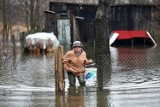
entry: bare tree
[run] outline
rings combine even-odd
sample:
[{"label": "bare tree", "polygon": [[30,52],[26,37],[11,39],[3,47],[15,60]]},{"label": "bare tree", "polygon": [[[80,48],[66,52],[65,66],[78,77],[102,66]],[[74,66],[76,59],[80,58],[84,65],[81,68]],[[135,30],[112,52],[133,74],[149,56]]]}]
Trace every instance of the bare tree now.
[{"label": "bare tree", "polygon": [[[13,47],[7,44],[7,41],[9,40],[9,36],[12,35],[12,30],[11,30],[13,26],[20,22],[20,23],[24,23],[24,18],[27,23],[28,27],[28,31],[33,32],[37,31],[41,31],[43,28],[44,20],[43,22],[44,14],[44,9],[45,11],[48,7],[48,2],[43,0],[0,0],[0,18],[3,23],[3,40],[6,44],[1,44],[1,40],[0,43],[0,75],[4,75],[5,73],[15,71],[20,59],[17,59],[16,56],[17,53],[15,53],[19,51],[14,48],[14,44]],[[15,40],[13,37],[13,41],[15,42]]]},{"label": "bare tree", "polygon": [[13,6],[14,1],[12,0],[1,0],[0,4],[1,6],[0,10],[1,8],[1,16],[3,24],[3,42],[7,42],[9,39],[9,37],[11,34],[12,18]]},{"label": "bare tree", "polygon": [[18,0],[19,4],[21,8],[20,8],[22,11],[22,13],[26,21],[27,27],[28,27],[28,31],[31,33],[38,31],[42,31],[44,26],[44,10],[46,10],[48,8],[49,0]]},{"label": "bare tree", "polygon": [[7,42],[11,36],[12,34],[12,28],[14,25],[18,25],[20,24],[28,27],[28,32],[31,32],[42,31],[44,27],[44,19],[45,13],[44,15],[44,10],[48,9],[49,5],[49,0],[0,0],[0,20],[3,24],[3,29],[2,34],[3,32],[3,37],[2,37],[4,42]]}]

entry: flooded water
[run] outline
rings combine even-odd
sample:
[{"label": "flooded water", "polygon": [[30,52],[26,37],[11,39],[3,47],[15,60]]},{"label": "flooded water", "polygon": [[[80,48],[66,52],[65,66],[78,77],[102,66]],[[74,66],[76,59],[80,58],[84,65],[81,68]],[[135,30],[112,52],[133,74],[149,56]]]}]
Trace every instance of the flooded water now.
[{"label": "flooded water", "polygon": [[[0,76],[0,107],[153,107],[159,107],[160,103],[160,56],[160,52],[159,48],[133,48],[129,47],[123,48],[122,47],[116,48],[110,48],[111,52],[111,71],[106,73],[107,75],[104,80],[103,90],[97,90],[97,83],[92,81],[87,81],[86,87],[80,87],[78,83],[76,83],[76,87],[69,87],[68,84],[67,75],[65,75],[65,81],[66,85],[65,89],[65,93],[61,95],[57,95],[55,91],[54,55],[55,54],[23,54],[19,51],[16,55],[16,58],[11,58],[9,62],[15,62],[16,69],[7,72],[3,72]],[[90,55],[94,53],[94,52],[87,49],[86,51],[89,55],[88,58],[94,58]],[[13,67],[10,63],[8,68]]]},{"label": "flooded water", "polygon": [[146,49],[142,48],[138,49],[139,48],[121,48],[115,49],[117,48],[113,48],[111,49],[112,57],[112,70],[110,83],[106,84],[106,89],[110,90],[109,98],[109,102],[110,102],[112,107],[150,107],[154,106],[155,107],[159,107],[160,101],[160,59],[159,61],[160,50],[157,48],[150,48]]}]

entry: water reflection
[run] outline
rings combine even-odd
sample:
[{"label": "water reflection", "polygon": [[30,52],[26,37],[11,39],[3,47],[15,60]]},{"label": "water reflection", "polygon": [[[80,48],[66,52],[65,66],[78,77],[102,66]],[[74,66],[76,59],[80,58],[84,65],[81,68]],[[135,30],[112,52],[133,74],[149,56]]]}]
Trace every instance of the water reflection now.
[{"label": "water reflection", "polygon": [[55,90],[54,85],[54,66],[53,68],[54,62],[54,54],[25,54],[18,52],[17,54],[8,60],[9,64],[15,66],[16,66],[16,70],[10,70],[11,66],[8,66],[8,74],[7,72],[3,74],[0,78],[0,97],[1,95],[0,102],[0,106],[3,107],[14,107],[12,106],[19,107],[38,107],[55,106],[54,102],[55,97],[54,90]]},{"label": "water reflection", "polygon": [[110,82],[108,84],[107,83],[105,88],[110,90],[109,99],[110,97],[109,101],[113,107],[149,107],[153,106],[158,107],[160,103],[157,99],[160,99],[160,94],[156,92],[160,92],[160,78],[159,80],[160,73],[160,68],[159,64],[160,62],[159,57],[160,53],[159,48],[144,48],[138,49],[140,48],[134,48],[128,47],[126,48],[111,48],[111,53],[112,53],[111,57],[112,61],[112,73]]},{"label": "water reflection", "polygon": [[112,107],[109,101],[109,97],[108,97],[110,93],[110,91],[108,90],[104,90],[106,89],[99,91],[97,93],[97,106],[95,107]]},{"label": "water reflection", "polygon": [[[25,84],[38,87],[43,86],[50,86],[51,80],[55,81],[54,80],[54,66],[53,68],[54,62],[54,57],[53,53],[52,55],[45,54],[37,55],[28,54],[28,55],[23,56],[24,58],[20,64],[19,62],[19,67],[17,71],[20,75],[21,79],[23,79],[23,83],[25,83]],[[51,83],[54,84],[54,83],[55,82]]]},{"label": "water reflection", "polygon": [[[31,91],[22,90],[24,91],[20,90],[22,91],[8,90],[7,89],[3,91],[1,89],[0,94],[1,92],[0,105],[2,107],[41,107],[52,106],[54,107],[55,103],[54,105],[54,94],[51,92],[36,92],[29,90]],[[52,101],[53,103],[50,102]]]},{"label": "water reflection", "polygon": [[76,87],[69,87],[68,90],[68,94],[67,103],[68,107],[73,107],[77,106],[84,107],[85,106],[84,103],[84,87],[80,87],[82,86],[78,87],[76,90]]},{"label": "water reflection", "polygon": [[[66,76],[65,84],[66,82],[66,89],[64,94],[58,95],[55,93],[55,89],[54,58],[54,53],[44,54],[45,53],[37,54],[26,54],[18,53],[15,58],[11,59],[12,63],[10,61],[10,65],[16,66],[18,60],[17,70],[13,71],[9,71],[5,74],[0,77],[0,107],[54,107],[149,107],[153,106],[155,107],[159,107],[160,91],[160,56],[160,48],[111,48],[111,57],[109,56],[105,58],[102,57],[102,62],[107,61],[107,66],[103,63],[101,69],[106,69],[106,72],[102,72],[100,78],[98,79],[102,85],[102,89],[100,90],[97,89],[97,83],[93,84],[87,83],[86,87],[79,87],[79,84],[76,84],[76,87],[71,87],[67,86],[68,82]],[[92,52],[88,54],[93,54],[94,51],[86,51],[87,52]],[[90,58],[94,59],[94,57],[90,55]]]}]

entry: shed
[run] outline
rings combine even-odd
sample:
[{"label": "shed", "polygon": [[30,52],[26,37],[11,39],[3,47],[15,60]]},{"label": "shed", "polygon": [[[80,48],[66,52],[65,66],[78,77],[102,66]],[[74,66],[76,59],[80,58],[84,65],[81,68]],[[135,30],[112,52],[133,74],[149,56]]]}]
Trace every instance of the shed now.
[{"label": "shed", "polygon": [[49,10],[45,11],[46,15],[45,31],[50,32],[54,32],[61,44],[70,43],[76,40],[79,40],[83,42],[90,41],[92,41],[93,43],[94,37],[94,32],[95,30],[94,25],[94,21],[98,5],[98,3],[97,2],[91,3],[93,2],[83,2],[80,3],[76,2],[68,2],[52,0],[50,3],[50,6]]}]

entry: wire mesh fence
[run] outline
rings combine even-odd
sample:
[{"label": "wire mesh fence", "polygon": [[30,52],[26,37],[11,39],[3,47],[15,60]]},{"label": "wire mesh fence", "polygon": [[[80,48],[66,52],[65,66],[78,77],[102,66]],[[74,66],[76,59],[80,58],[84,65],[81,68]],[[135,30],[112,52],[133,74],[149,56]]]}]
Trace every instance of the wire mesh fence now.
[{"label": "wire mesh fence", "polygon": [[[112,49],[110,54],[102,54],[97,56],[97,65],[96,67],[98,68],[97,73],[97,81],[98,87],[107,87],[109,81],[112,81],[112,76],[116,73],[120,75],[126,72],[129,73],[134,76],[134,72],[135,74],[142,71],[144,72],[142,73],[149,72],[155,72],[160,70],[160,60],[159,55],[160,57],[160,52],[159,48],[140,48],[142,49],[134,48],[114,48]],[[123,76],[122,78],[124,78]]]}]

